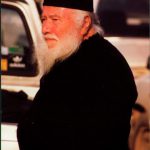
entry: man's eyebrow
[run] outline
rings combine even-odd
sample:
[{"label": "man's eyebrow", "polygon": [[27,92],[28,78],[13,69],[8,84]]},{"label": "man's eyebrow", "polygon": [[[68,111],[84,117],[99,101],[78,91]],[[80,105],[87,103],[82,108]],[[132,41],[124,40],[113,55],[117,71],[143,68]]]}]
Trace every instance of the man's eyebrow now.
[{"label": "man's eyebrow", "polygon": [[45,15],[41,15],[41,18],[55,18],[53,17],[62,18],[58,15],[54,14],[55,15],[47,15],[49,16]]}]

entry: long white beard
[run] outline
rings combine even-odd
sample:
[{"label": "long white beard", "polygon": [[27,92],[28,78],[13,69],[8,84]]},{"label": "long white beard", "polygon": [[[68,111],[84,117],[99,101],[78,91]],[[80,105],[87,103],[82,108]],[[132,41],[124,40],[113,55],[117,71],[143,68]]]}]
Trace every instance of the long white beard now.
[{"label": "long white beard", "polygon": [[51,69],[57,60],[58,61],[62,61],[69,57],[72,54],[78,49],[82,41],[82,38],[78,36],[77,37],[77,33],[72,33],[64,35],[63,39],[59,40],[57,46],[54,48],[49,49],[45,43],[41,43],[41,45],[39,49],[38,56],[40,61],[39,61],[41,73],[40,72],[41,76],[48,73]]}]

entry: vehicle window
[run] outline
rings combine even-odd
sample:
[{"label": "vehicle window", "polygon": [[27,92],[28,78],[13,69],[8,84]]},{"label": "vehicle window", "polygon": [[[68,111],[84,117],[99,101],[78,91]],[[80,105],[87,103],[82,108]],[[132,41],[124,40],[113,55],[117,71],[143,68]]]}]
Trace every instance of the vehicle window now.
[{"label": "vehicle window", "polygon": [[27,27],[23,14],[17,9],[13,7],[4,7],[2,4],[1,13],[1,66],[2,74],[7,75],[27,76],[33,76],[37,74],[37,68],[36,70],[37,65],[36,61],[33,55],[34,53],[33,44],[32,39],[31,39],[29,34],[29,30]]},{"label": "vehicle window", "polygon": [[106,36],[118,36],[145,37],[149,37],[149,21],[150,23],[149,16],[149,0],[99,0],[98,6],[96,12],[99,18],[101,25],[103,28],[105,32]]}]

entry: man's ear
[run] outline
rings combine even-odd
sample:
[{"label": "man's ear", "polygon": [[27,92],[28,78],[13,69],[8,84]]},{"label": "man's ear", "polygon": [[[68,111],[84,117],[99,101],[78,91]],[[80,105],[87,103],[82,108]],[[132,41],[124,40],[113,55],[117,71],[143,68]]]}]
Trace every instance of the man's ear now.
[{"label": "man's ear", "polygon": [[92,21],[90,16],[85,16],[84,19],[81,30],[80,34],[81,32],[81,36],[82,34],[83,36],[87,34],[90,28]]}]

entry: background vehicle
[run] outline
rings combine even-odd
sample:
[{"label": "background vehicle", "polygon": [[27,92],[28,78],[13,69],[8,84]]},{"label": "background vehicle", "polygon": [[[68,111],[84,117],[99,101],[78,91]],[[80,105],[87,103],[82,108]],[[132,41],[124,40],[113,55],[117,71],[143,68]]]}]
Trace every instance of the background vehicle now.
[{"label": "background vehicle", "polygon": [[39,45],[43,40],[41,30],[41,23],[37,7],[33,0],[2,0],[1,3],[1,68],[2,74],[1,78],[2,98],[2,122],[1,129],[2,133],[1,138],[2,141],[1,146],[2,150],[19,150],[16,136],[17,123],[22,116],[27,110],[30,107],[31,101],[39,88],[40,69],[38,67],[38,61],[36,55],[36,51],[37,53]]},{"label": "background vehicle", "polygon": [[124,56],[132,69],[137,87],[138,93],[138,98],[134,107],[131,122],[131,130],[129,142],[129,146],[131,150],[150,150],[150,66],[148,65],[150,62],[150,56],[149,27],[150,23],[149,16],[149,0],[138,0],[134,1],[128,0],[99,0],[97,5],[96,12],[99,18],[101,25],[103,28],[105,33],[105,37],[118,48],[118,49]]},{"label": "background vehicle", "polygon": [[[1,138],[2,142],[1,146],[2,150],[19,150],[16,135],[16,125],[19,120],[29,108],[36,93],[39,88],[40,68],[39,69],[36,53],[41,46],[39,42],[43,42],[41,30],[41,24],[39,16],[40,9],[33,0],[2,0],[1,3],[1,57],[1,68],[2,74],[1,78],[2,98],[2,124],[1,128],[2,134]],[[148,90],[150,85],[150,72],[146,67],[149,54],[150,45],[149,44],[148,31],[149,21],[147,18],[147,13],[143,7],[142,14],[146,17],[136,17],[137,13],[134,14],[130,11],[127,18],[125,11],[117,13],[115,13],[107,7],[109,0],[104,0],[107,3],[103,4],[103,0],[101,0],[101,4],[96,6],[98,15],[105,32],[105,37],[118,48],[125,57],[131,67],[134,74],[139,94],[137,102],[145,111],[141,111],[137,105],[133,110],[133,115],[131,123],[132,127],[129,143],[131,150],[148,150],[150,141],[149,136],[149,125],[148,118],[150,122],[150,90]],[[113,1],[122,2],[129,2],[129,0],[111,0],[112,5],[108,5],[112,8],[116,10],[113,6]],[[143,2],[147,5],[147,0],[139,0],[134,3]],[[110,21],[108,27],[106,21],[102,19],[109,18]],[[119,7],[120,3],[115,3],[114,7]],[[116,24],[111,26],[110,30],[109,27],[112,23]],[[103,11],[99,15],[99,9]],[[121,21],[118,23],[117,19]],[[126,10],[125,8],[120,10]],[[104,11],[108,9],[110,11]]]}]

